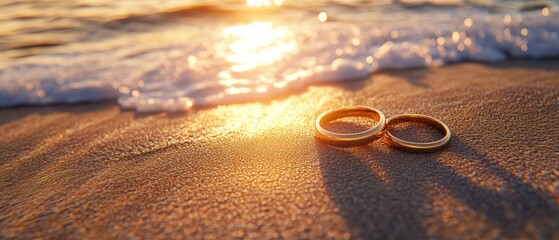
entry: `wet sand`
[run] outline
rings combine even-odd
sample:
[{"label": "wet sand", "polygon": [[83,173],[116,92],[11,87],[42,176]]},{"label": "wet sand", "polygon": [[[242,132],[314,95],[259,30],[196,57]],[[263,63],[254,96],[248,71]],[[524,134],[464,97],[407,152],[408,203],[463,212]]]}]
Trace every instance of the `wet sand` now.
[{"label": "wet sand", "polygon": [[[297,94],[263,102],[230,105],[196,110],[185,114],[160,114],[143,115],[122,111],[113,103],[0,109],[0,239],[48,238],[127,239],[185,238],[202,239],[336,238],[393,239],[443,238],[447,239],[516,238],[559,238],[559,60],[546,61],[516,61],[487,65],[466,63],[436,68],[386,72],[361,81],[332,85],[312,86]],[[380,109],[388,116],[403,113],[419,113],[433,116],[445,121],[454,133],[449,146],[440,152],[421,154],[404,152],[387,146],[381,139],[364,146],[345,148],[332,146],[314,138],[313,120],[323,111],[346,105],[368,105]],[[412,127],[403,136],[413,139],[412,132],[430,136]]]}]

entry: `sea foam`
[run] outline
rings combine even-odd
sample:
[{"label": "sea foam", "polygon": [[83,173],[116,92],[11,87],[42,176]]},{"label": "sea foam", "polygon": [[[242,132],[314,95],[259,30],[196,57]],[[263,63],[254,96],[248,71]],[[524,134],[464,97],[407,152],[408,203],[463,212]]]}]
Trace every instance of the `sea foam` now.
[{"label": "sea foam", "polygon": [[263,98],[315,83],[342,81],[366,77],[381,70],[437,66],[452,62],[470,61],[491,62],[514,58],[528,58],[539,59],[559,56],[559,16],[548,8],[524,12],[512,11],[493,12],[475,9],[462,9],[447,11],[414,12],[413,21],[376,22],[372,21],[353,22],[332,20],[335,15],[322,22],[314,17],[296,24],[279,21],[254,21],[238,24],[217,23],[196,27],[179,24],[146,32],[139,31],[116,37],[72,43],[30,56],[9,58],[0,66],[0,106],[6,107],[24,104],[38,104],[92,102],[108,99],[116,99],[123,109],[131,109],[139,112],[184,111],[196,106],[210,106]]}]

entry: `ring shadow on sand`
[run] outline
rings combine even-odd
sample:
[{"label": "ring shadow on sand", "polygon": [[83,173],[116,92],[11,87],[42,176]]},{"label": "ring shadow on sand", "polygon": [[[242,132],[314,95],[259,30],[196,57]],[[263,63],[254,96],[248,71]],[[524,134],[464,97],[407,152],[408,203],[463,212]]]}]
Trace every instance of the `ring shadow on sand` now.
[{"label": "ring shadow on sand", "polygon": [[[496,165],[494,161],[474,147],[469,145],[458,136],[453,136],[448,147],[439,152],[418,154],[395,150],[383,151],[378,142],[365,146],[345,148],[330,145],[318,139],[314,142],[320,161],[320,166],[327,190],[336,206],[350,228],[353,236],[365,239],[422,239],[432,237],[427,230],[430,220],[428,217],[436,217],[438,213],[434,212],[431,192],[441,188],[472,210],[482,215],[485,224],[489,224],[500,231],[500,237],[520,237],[528,226],[537,228],[542,238],[551,237],[556,233],[553,226],[548,226],[550,222],[558,222],[558,209],[553,197],[530,186],[517,177]],[[500,190],[494,190],[474,183],[468,176],[458,173],[441,162],[443,152],[449,153],[458,160],[453,162],[457,168],[475,168],[478,173],[492,175],[505,184]],[[446,213],[459,214],[459,209],[445,209]],[[459,222],[450,228],[455,228],[462,224],[470,223]],[[429,226],[430,228],[443,226]]]}]

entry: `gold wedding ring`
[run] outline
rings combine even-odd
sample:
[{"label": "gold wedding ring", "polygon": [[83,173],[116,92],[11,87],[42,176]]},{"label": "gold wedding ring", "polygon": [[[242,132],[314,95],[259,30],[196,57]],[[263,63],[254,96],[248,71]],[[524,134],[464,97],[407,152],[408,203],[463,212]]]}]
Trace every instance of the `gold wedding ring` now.
[{"label": "gold wedding ring", "polygon": [[[378,110],[370,107],[362,106],[354,106],[350,107],[344,107],[336,109],[331,110],[323,113],[316,119],[315,126],[318,133],[329,140],[349,142],[350,141],[356,141],[366,139],[380,132],[384,129],[386,121],[384,114]],[[365,131],[354,133],[337,133],[326,130],[323,125],[328,123],[334,120],[350,116],[356,116],[371,117],[379,122],[372,128]]]},{"label": "gold wedding ring", "polygon": [[450,130],[444,123],[439,120],[429,116],[417,114],[401,114],[388,118],[386,124],[387,126],[392,123],[399,121],[404,121],[421,122],[432,126],[443,133],[444,137],[438,140],[430,142],[413,142],[400,139],[391,134],[388,128],[385,132],[386,137],[392,144],[405,150],[422,151],[435,150],[443,146],[449,142],[451,135]]},{"label": "gold wedding ring", "polygon": [[[442,147],[448,143],[451,137],[450,128],[439,120],[429,116],[417,114],[403,114],[394,116],[386,119],[382,112],[374,108],[363,106],[353,106],[334,109],[323,113],[316,119],[315,126],[317,131],[321,137],[337,142],[349,142],[353,145],[360,140],[363,140],[383,131],[389,143],[404,150],[421,152],[423,151],[436,150]],[[430,142],[417,142],[407,141],[396,137],[390,133],[388,129],[384,127],[399,121],[421,122],[431,126],[443,133],[444,137],[438,140]],[[358,116],[369,117],[378,120],[378,123],[372,128],[365,131],[354,133],[337,133],[326,130],[323,126],[331,121],[348,116]]]}]

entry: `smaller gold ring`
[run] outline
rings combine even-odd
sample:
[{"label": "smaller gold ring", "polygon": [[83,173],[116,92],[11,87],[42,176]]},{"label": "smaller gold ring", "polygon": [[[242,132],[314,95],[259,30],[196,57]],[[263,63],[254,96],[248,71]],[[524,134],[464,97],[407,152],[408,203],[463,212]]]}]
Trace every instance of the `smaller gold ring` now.
[{"label": "smaller gold ring", "polygon": [[450,129],[441,121],[432,117],[424,115],[416,114],[402,114],[388,118],[386,122],[387,126],[392,122],[397,121],[407,121],[422,122],[431,126],[432,126],[443,133],[444,137],[438,140],[430,142],[413,142],[400,139],[391,134],[388,129],[385,132],[388,139],[392,144],[402,148],[406,150],[412,150],[421,151],[434,150],[442,147],[450,141],[451,135]]},{"label": "smaller gold ring", "polygon": [[[380,132],[384,129],[386,122],[384,114],[378,110],[374,108],[363,106],[353,106],[349,107],[344,107],[327,111],[323,113],[316,119],[315,126],[319,134],[328,139],[338,141],[356,141],[366,139]],[[337,133],[329,131],[322,127],[322,125],[337,119],[349,116],[358,116],[371,117],[379,122],[372,128],[365,131],[354,133]]]}]

